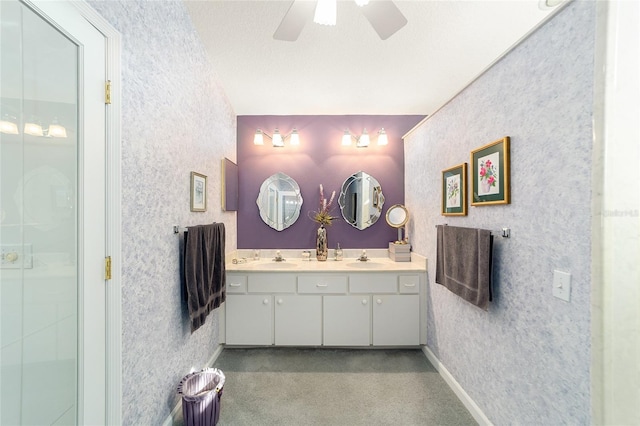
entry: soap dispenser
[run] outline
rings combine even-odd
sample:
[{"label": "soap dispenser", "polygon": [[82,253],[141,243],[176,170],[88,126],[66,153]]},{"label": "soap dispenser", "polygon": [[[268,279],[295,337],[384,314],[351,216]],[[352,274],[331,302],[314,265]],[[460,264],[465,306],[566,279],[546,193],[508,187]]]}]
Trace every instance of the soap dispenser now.
[{"label": "soap dispenser", "polygon": [[341,248],[339,243],[338,242],[337,247],[335,250],[335,260],[338,261],[342,261],[343,259],[343,251]]}]

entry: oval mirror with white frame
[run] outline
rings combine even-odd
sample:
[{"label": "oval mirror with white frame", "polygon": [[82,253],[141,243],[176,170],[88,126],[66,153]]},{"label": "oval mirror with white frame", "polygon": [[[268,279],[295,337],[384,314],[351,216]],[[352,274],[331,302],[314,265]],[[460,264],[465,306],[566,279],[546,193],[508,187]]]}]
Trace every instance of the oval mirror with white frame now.
[{"label": "oval mirror with white frame", "polygon": [[303,202],[299,187],[296,181],[284,173],[279,172],[269,177],[262,183],[258,197],[256,201],[262,220],[269,226],[278,231],[282,231],[295,223],[299,216]]},{"label": "oval mirror with white frame", "polygon": [[360,171],[348,177],[343,183],[338,201],[342,215],[346,222],[358,229],[363,230],[374,224],[379,218],[381,214],[385,199],[379,182],[372,176],[362,171]]},{"label": "oval mirror with white frame", "polygon": [[406,242],[402,236],[402,231],[405,226],[408,222],[409,218],[409,213],[407,208],[403,205],[399,204],[395,204],[388,209],[386,215],[386,221],[390,226],[398,229],[398,240],[394,243],[399,244],[405,244]]}]

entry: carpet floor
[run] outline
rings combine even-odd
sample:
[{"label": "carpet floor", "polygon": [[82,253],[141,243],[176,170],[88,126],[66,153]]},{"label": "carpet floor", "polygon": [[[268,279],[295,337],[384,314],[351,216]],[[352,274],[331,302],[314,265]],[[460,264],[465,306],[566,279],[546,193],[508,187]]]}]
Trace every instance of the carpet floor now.
[{"label": "carpet floor", "polygon": [[[225,348],[213,367],[220,368],[227,378],[223,389],[219,426],[249,425],[347,425],[351,426],[362,425],[476,425],[477,423],[419,349],[244,348]],[[176,426],[184,424],[181,414],[173,421]]]}]

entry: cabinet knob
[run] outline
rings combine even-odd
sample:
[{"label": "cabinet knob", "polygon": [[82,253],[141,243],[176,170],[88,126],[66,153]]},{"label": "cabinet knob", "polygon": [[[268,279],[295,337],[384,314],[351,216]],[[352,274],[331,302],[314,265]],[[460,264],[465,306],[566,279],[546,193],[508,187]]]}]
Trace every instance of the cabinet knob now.
[{"label": "cabinet knob", "polygon": [[10,252],[5,255],[5,260],[7,260],[9,262],[14,262],[19,258],[18,253],[14,252]]},{"label": "cabinet knob", "polygon": [[283,299],[278,299],[277,303],[280,305],[283,304]]},{"label": "cabinet knob", "polygon": [[382,299],[378,298],[376,301],[377,304],[382,304]]},{"label": "cabinet knob", "polygon": [[363,299],[362,302],[363,305],[367,305],[368,302],[367,299]]},{"label": "cabinet knob", "polygon": [[263,304],[266,305],[269,303],[269,300],[265,298],[263,301]]}]

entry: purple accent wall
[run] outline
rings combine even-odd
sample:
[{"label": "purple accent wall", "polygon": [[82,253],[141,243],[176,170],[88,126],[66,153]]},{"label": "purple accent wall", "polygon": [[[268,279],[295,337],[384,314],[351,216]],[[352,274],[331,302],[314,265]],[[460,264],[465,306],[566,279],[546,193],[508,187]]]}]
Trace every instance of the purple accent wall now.
[{"label": "purple accent wall", "polygon": [[[319,201],[319,185],[323,184],[327,198],[335,190],[334,215],[339,217],[328,229],[329,248],[335,248],[338,242],[345,248],[387,248],[388,242],[397,239],[397,230],[387,224],[384,216],[389,207],[398,203],[404,204],[404,148],[402,136],[425,117],[416,115],[390,116],[305,116],[237,116],[237,160],[239,171],[238,237],[237,245],[238,249],[265,248],[288,249],[300,248],[309,249],[315,248],[315,236],[318,225],[309,218],[311,212],[318,209]],[[353,227],[342,219],[337,200],[343,182],[352,174],[362,170],[378,179],[386,199],[380,219],[372,226],[362,231]],[[276,172],[282,172],[295,179],[300,187],[303,200],[301,213],[296,223],[282,231],[275,231],[261,220],[256,202],[262,182]],[[295,128],[299,131],[300,146],[290,146],[288,138],[284,148],[272,148],[270,139],[266,138],[263,146],[255,146],[252,141],[257,128],[271,135],[276,127],[282,135],[287,135]],[[372,141],[368,148],[355,148],[355,142],[349,147],[343,147],[341,143],[345,128],[358,137],[366,127]],[[386,146],[377,146],[377,133],[381,128],[385,129],[389,142]]]}]

